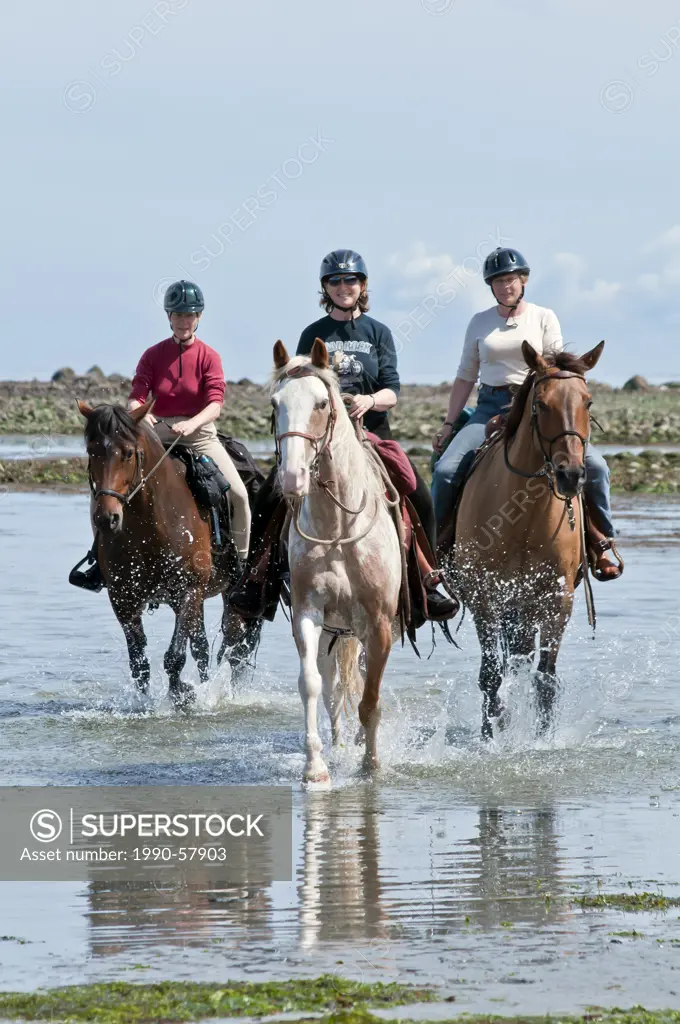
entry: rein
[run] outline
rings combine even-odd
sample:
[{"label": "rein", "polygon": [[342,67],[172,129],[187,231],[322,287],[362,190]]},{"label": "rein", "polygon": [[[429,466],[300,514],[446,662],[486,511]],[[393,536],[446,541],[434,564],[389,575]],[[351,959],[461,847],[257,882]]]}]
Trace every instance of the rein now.
[{"label": "rein", "polygon": [[[315,455],[310,465],[310,475],[313,481],[330,499],[338,508],[349,515],[358,516],[366,509],[368,498],[367,490],[358,509],[351,509],[345,505],[333,491],[329,483],[321,478],[319,462],[323,452],[327,451],[328,457],[332,460],[332,450],[330,446],[333,439],[337,417],[330,386],[322,377],[304,364],[293,368],[285,373],[285,377],[292,379],[307,377],[315,377],[323,383],[328,393],[329,405],[329,415],[325,430],[320,436],[301,431],[288,431],[275,435],[276,462],[279,467],[282,461],[281,442],[284,438],[297,436],[313,443]],[[293,518],[295,528],[299,535],[307,541],[328,546],[341,546],[359,541],[369,533],[377,518],[380,503],[376,497],[375,508],[368,526],[361,532],[346,538],[340,537],[329,540],[308,535],[302,530],[299,520],[302,502],[298,503]],[[275,431],[276,413],[272,417],[272,430]]]},{"label": "rein", "polygon": [[136,463],[135,476],[131,485],[132,489],[126,494],[110,489],[95,489],[91,473],[88,465],[88,476],[90,489],[96,502],[103,495],[115,497],[123,504],[129,504],[136,494],[141,490],[172,451],[176,444],[181,440],[183,435],[178,434],[146,476],[143,475],[144,451],[138,444],[135,449],[135,455]]}]

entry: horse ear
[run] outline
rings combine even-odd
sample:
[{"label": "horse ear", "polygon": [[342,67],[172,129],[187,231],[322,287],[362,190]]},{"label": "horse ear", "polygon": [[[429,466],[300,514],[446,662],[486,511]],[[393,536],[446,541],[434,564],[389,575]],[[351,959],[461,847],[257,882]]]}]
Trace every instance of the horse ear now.
[{"label": "horse ear", "polygon": [[599,360],[604,348],[605,342],[603,339],[599,344],[582,356],[580,360],[588,371],[592,370]]},{"label": "horse ear", "polygon": [[80,400],[77,400],[77,403],[79,411],[84,418],[89,419],[90,415],[92,414],[93,410],[88,404]]},{"label": "horse ear", "polygon": [[547,364],[540,354],[536,352],[532,345],[528,341],[524,340],[521,349],[523,357],[530,370],[538,374],[544,373],[547,369]]},{"label": "horse ear", "polygon": [[329,365],[329,354],[326,346],[320,338],[316,338],[311,351],[311,361],[314,366],[321,369],[328,369]]},{"label": "horse ear", "polygon": [[274,363],[277,370],[282,368],[287,365],[290,360],[290,357],[286,349],[284,344],[281,340],[277,340],[273,349]]},{"label": "horse ear", "polygon": [[130,411],[129,415],[135,423],[139,423],[152,409],[156,401],[156,397],[152,396],[147,402],[135,409]]}]

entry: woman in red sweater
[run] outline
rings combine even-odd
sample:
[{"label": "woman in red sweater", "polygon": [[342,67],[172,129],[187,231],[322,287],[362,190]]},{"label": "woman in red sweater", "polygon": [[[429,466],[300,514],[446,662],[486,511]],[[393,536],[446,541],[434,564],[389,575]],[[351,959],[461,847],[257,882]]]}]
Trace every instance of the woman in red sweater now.
[{"label": "woman in red sweater", "polygon": [[[210,456],[230,484],[229,496],[231,505],[233,538],[241,560],[245,562],[248,551],[251,518],[247,491],[230,457],[218,439],[215,423],[221,412],[225,390],[225,381],[220,355],[196,337],[196,330],[205,304],[200,287],[191,282],[182,280],[170,286],[165,293],[164,305],[172,331],[172,336],[145,350],[134,375],[128,402],[129,411],[139,407],[152,395],[156,398],[152,413],[145,418],[164,442],[174,440],[178,434],[183,436],[183,442],[197,453]],[[71,574],[70,581],[86,589],[99,590],[103,583],[96,563],[89,571]]]},{"label": "woman in red sweater", "polygon": [[129,410],[137,409],[153,394],[156,398],[153,413],[146,417],[164,442],[171,441],[178,434],[183,435],[184,443],[196,452],[211,457],[230,485],[229,496],[232,508],[232,529],[235,545],[241,559],[245,561],[248,551],[250,527],[250,511],[247,491],[230,457],[218,439],[215,423],[221,412],[225,390],[225,380],[220,355],[196,337],[196,330],[205,304],[200,287],[183,279],[170,286],[165,293],[164,306],[172,331],[172,336],[146,350],[139,361],[133,381],[128,403]]}]

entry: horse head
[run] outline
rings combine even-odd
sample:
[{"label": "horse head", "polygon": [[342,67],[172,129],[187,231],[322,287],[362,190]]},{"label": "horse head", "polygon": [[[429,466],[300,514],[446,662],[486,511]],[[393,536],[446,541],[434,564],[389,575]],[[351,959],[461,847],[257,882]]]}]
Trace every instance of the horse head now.
[{"label": "horse head", "polygon": [[137,486],[142,483],[146,434],[141,427],[141,422],[155,402],[153,398],[130,413],[120,406],[102,405],[92,408],[82,401],[78,401],[78,408],[85,421],[85,439],[87,448],[89,479],[94,501],[93,517],[96,528],[103,532],[119,533],[123,525],[123,509]]},{"label": "horse head", "polygon": [[563,351],[543,358],[528,342],[523,341],[522,352],[530,372],[516,397],[506,429],[509,436],[518,426],[517,411],[521,419],[526,404],[530,401],[530,419],[534,443],[539,449],[561,495],[571,499],[581,492],[586,477],[585,462],[586,445],[590,437],[590,409],[592,402],[585,376],[598,362],[604,347],[604,340],[580,357]]},{"label": "horse head", "polygon": [[273,348],[275,369],[271,389],[271,399],[280,483],[284,494],[289,497],[305,497],[309,492],[311,479],[318,465],[319,456],[330,446],[341,403],[338,385],[330,368],[327,348],[323,342],[316,338],[309,357],[290,357],[283,343],[278,340]]}]

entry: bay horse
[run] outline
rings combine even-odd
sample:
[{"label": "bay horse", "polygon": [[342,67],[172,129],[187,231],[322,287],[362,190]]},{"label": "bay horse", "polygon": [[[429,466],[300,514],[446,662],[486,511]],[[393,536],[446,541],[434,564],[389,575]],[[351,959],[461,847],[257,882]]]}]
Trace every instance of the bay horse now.
[{"label": "bay horse", "polygon": [[540,652],[535,682],[539,727],[544,733],[551,724],[557,686],[556,663],[563,635],[571,614],[575,587],[588,568],[580,497],[586,477],[584,458],[590,435],[590,396],[584,375],[598,363],[605,342],[580,357],[565,352],[543,358],[525,340],[521,352],[530,371],[515,396],[502,432],[486,451],[464,487],[457,514],[453,574],[460,596],[471,609],[482,653],[479,686],[483,693],[482,737],[492,738],[494,717],[502,728],[505,710],[498,693],[511,658],[534,664],[537,638]]},{"label": "bay horse", "polygon": [[236,552],[229,543],[215,556],[211,549],[211,529],[206,511],[199,508],[187,483],[184,464],[180,460],[166,457],[165,449],[156,432],[143,420],[155,401],[151,399],[131,413],[119,406],[103,405],[93,408],[78,400],[78,407],[85,420],[85,435],[98,558],[111,604],[126,639],[132,677],[141,693],[148,693],[150,670],[141,613],[149,602],[169,604],[176,616],[175,629],[163,663],[169,678],[169,695],[177,707],[189,706],[196,697],[192,686],[181,679],[188,639],[201,681],[207,682],[210,652],[204,624],[204,599],[223,593],[222,641],[218,664],[226,652],[235,675],[259,640],[260,622],[245,623],[227,604],[226,594],[239,576]]},{"label": "bay horse", "polygon": [[[342,399],[336,375],[330,368],[327,347],[317,338],[308,357],[290,357],[281,341],[274,346],[275,370],[271,387],[280,485],[291,509],[287,538],[290,570],[293,632],[300,660],[299,689],[305,709],[306,757],[303,784],[328,789],[331,780],[323,757],[317,719],[318,697],[322,694],[331,721],[333,745],[340,742],[340,718],[345,697],[360,694],[358,709],[361,728],[356,742],[365,737],[364,772],[377,768],[377,731],[380,718],[380,686],[392,644],[401,586],[401,544],[390,512],[383,482],[375,462],[357,436]],[[366,654],[365,681],[358,673],[360,643]]]}]

